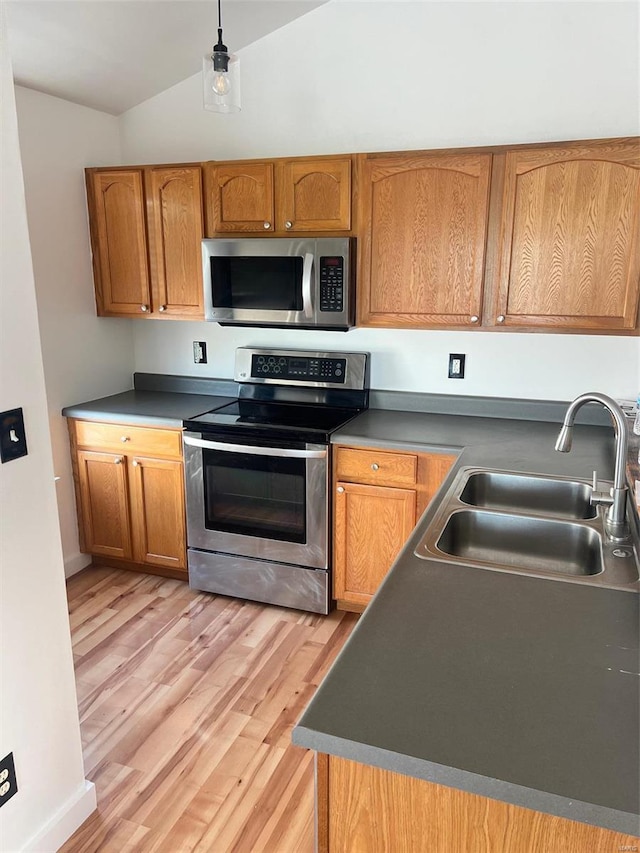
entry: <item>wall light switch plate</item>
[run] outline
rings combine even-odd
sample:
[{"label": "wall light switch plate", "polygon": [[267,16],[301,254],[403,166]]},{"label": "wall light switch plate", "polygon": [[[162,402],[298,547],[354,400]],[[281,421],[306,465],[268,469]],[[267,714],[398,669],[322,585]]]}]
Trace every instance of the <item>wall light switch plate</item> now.
[{"label": "wall light switch plate", "polygon": [[199,364],[207,364],[207,351],[206,342],[202,341],[193,341],[193,353],[194,363]]},{"label": "wall light switch plate", "polygon": [[465,367],[466,354],[449,354],[449,361],[448,378],[453,379],[464,379]]},{"label": "wall light switch plate", "polygon": [[28,454],[22,407],[0,413],[0,456],[2,464],[27,455]]}]

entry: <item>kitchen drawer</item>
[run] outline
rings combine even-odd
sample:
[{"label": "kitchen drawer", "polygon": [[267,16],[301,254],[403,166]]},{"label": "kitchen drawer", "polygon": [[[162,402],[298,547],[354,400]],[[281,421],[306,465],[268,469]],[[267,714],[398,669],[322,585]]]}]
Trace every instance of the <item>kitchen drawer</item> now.
[{"label": "kitchen drawer", "polygon": [[125,424],[105,423],[82,421],[75,421],[75,431],[78,446],[94,449],[106,448],[112,450],[118,450],[128,455],[163,456],[161,457],[182,458],[181,431],[133,426]]},{"label": "kitchen drawer", "polygon": [[417,455],[383,451],[372,449],[354,449],[341,447],[337,449],[336,476],[337,480],[351,481],[394,486],[411,486],[417,484]]}]

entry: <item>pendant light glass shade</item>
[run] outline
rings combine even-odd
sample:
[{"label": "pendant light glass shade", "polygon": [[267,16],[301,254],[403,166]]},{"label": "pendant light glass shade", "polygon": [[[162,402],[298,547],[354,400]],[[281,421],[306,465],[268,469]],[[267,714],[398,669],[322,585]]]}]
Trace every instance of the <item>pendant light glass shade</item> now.
[{"label": "pendant light glass shade", "polygon": [[214,68],[213,54],[208,54],[203,57],[203,104],[205,109],[216,112],[225,113],[239,112],[241,108],[240,103],[240,62],[236,56],[228,55],[227,69]]},{"label": "pendant light glass shade", "polygon": [[222,113],[240,112],[240,86],[239,61],[237,57],[229,55],[227,47],[223,42],[223,34],[221,16],[221,4],[218,0],[218,41],[214,46],[211,54],[207,54],[203,59],[203,104],[205,109]]}]

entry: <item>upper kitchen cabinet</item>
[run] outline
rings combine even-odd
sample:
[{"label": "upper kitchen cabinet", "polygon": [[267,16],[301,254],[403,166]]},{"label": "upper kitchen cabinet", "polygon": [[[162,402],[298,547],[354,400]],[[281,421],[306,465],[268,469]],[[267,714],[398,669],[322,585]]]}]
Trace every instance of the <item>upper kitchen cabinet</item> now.
[{"label": "upper kitchen cabinet", "polygon": [[351,157],[320,158],[295,158],[262,162],[253,161],[224,163],[214,162],[205,164],[205,181],[207,204],[207,231],[209,235],[229,233],[243,233],[284,234],[298,232],[348,232],[351,228]]},{"label": "upper kitchen cabinet", "polygon": [[632,330],[637,327],[640,283],[640,141],[636,138],[522,148],[496,155],[494,171],[500,203],[496,248],[496,275],[492,310],[486,313],[485,322],[505,327],[526,327],[546,330],[617,331]]},{"label": "upper kitchen cabinet", "polygon": [[485,247],[488,223],[492,155],[487,153],[445,153],[394,155],[368,155],[362,159],[359,179],[361,236],[359,259],[359,325],[383,327],[475,327],[481,323],[482,311]]},{"label": "upper kitchen cabinet", "polygon": [[87,169],[86,173],[97,312],[99,316],[121,316],[194,319],[203,317],[203,295],[200,252],[203,229],[201,166],[172,165],[121,169]]}]

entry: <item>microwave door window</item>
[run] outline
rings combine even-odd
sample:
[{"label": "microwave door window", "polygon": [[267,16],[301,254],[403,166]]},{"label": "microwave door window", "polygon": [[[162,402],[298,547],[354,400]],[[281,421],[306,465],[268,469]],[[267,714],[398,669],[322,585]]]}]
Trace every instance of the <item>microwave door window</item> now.
[{"label": "microwave door window", "polygon": [[225,257],[211,257],[212,288],[213,304],[216,308],[293,311],[301,311],[303,307],[302,280],[303,272],[303,258],[294,256],[274,257],[237,256]]},{"label": "microwave door window", "polygon": [[210,530],[303,544],[306,540],[306,513],[305,502],[306,460],[206,450],[203,454],[204,477],[205,526]]}]

